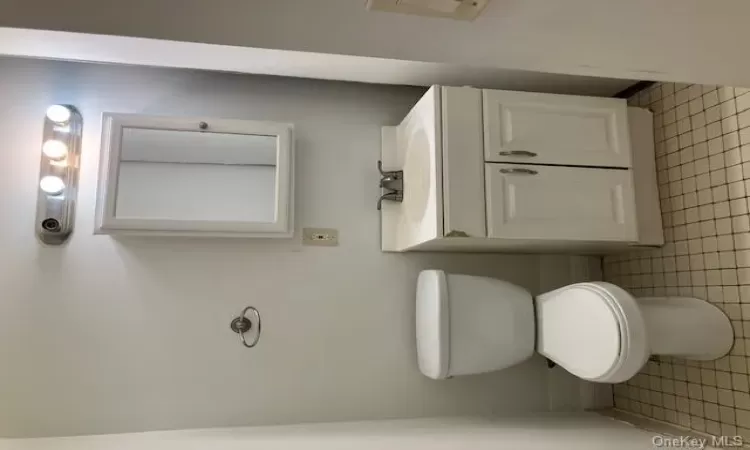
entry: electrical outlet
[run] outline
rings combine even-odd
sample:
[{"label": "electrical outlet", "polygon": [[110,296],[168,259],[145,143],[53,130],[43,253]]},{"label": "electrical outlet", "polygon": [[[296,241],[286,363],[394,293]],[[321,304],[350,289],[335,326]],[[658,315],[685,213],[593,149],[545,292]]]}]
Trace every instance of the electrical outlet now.
[{"label": "electrical outlet", "polygon": [[325,228],[303,228],[303,245],[320,246],[338,246],[338,230]]}]

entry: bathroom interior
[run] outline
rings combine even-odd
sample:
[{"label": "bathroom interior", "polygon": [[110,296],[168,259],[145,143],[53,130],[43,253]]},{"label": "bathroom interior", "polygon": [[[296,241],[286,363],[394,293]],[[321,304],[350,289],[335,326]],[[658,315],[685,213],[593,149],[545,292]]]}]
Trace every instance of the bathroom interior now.
[{"label": "bathroom interior", "polygon": [[[552,5],[542,0],[276,0],[272,2],[137,0],[121,4],[0,0],[0,132],[6,157],[0,168],[0,312],[0,450],[175,448],[425,448],[646,449],[686,436],[715,447],[750,444],[750,276],[750,87],[750,62],[736,56],[750,5],[731,0],[716,3],[572,0]],[[680,26],[669,22],[675,10],[682,11]]]}]

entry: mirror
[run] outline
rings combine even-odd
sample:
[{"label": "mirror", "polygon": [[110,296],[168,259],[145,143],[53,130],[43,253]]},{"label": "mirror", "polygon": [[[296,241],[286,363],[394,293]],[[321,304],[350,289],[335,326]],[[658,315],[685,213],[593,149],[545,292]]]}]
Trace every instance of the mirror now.
[{"label": "mirror", "polygon": [[212,220],[225,221],[274,222],[276,215],[276,180],[278,140],[276,136],[209,133],[131,128],[123,128],[115,214],[119,218],[186,220]]},{"label": "mirror", "polygon": [[136,232],[140,234],[173,232],[180,234],[211,234],[258,237],[290,237],[292,232],[292,125],[279,123],[212,119],[201,120],[106,113],[104,120],[100,190],[97,203],[97,233]]}]

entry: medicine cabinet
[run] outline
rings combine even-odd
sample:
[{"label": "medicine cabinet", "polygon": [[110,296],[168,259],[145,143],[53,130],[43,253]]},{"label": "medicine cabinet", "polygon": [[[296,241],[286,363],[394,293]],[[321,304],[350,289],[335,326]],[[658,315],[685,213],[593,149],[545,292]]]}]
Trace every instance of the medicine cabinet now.
[{"label": "medicine cabinet", "polygon": [[102,129],[102,147],[95,233],[101,234],[138,234],[280,238],[293,236],[293,125],[283,123],[203,118],[197,119],[109,113],[104,113]]}]

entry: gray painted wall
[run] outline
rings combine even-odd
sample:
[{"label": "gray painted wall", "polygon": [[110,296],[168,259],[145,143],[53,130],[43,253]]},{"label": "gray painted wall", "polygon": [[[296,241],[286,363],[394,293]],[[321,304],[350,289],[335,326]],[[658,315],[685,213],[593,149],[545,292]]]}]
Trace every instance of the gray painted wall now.
[{"label": "gray painted wall", "polygon": [[[0,58],[0,145],[5,156],[0,165],[0,426],[0,436],[9,437],[107,433],[150,430],[487,413],[518,413],[547,409],[546,367],[537,359],[500,373],[435,382],[421,376],[415,363],[413,299],[417,271],[430,267],[502,277],[535,290],[538,283],[538,256],[458,255],[389,255],[379,252],[379,218],[376,209],[380,126],[398,123],[422,93],[422,89],[168,70]],[[297,130],[296,225],[339,228],[341,244],[338,248],[303,248],[297,243],[260,243],[243,240],[141,238],[115,239],[92,235],[101,115],[103,111],[231,118],[293,122]],[[70,243],[63,248],[44,248],[36,242],[33,230],[43,115],[47,105],[66,102],[80,107],[85,121],[77,229]],[[228,328],[229,320],[248,304],[258,307],[264,316],[264,331],[259,347],[246,351]]]}]

